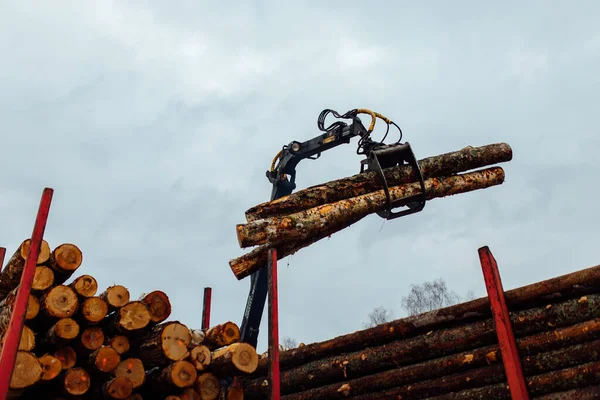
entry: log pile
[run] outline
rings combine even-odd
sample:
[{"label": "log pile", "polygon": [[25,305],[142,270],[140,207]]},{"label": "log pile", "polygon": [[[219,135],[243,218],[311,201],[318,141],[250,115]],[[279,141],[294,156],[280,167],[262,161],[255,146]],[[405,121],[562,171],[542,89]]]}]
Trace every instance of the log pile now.
[{"label": "log pile", "polygon": [[[282,400],[350,399],[357,400],[392,399],[445,399],[510,399],[494,324],[487,297],[434,311],[393,321],[368,329],[285,351],[280,354]],[[600,384],[600,265],[546,281],[508,291],[506,297],[529,392],[532,398],[555,399],[595,398]],[[265,399],[268,388],[268,357],[261,359],[255,373],[243,379],[245,399]]]},{"label": "log pile", "polygon": [[[237,279],[242,279],[266,266],[268,249],[275,248],[280,259],[350,226],[367,216],[385,209],[387,202],[381,181],[375,172],[367,172],[304,189],[285,197],[253,207],[245,212],[247,223],[236,225],[237,238],[241,248],[256,246],[253,250],[237,258],[230,260],[229,265]],[[419,161],[425,184],[425,198],[430,200],[483,189],[502,184],[504,180],[504,170],[498,166],[488,167],[493,164],[510,161],[512,157],[512,149],[508,144],[499,143],[480,147],[469,146],[458,151],[430,157]],[[420,193],[421,189],[416,172],[411,166],[404,165],[385,169],[384,174],[389,187],[390,202],[396,201]],[[466,172],[483,166],[487,168]]]},{"label": "log pile", "polygon": [[[30,296],[16,362],[10,385],[10,398],[31,399],[200,399],[243,399],[239,389],[221,384],[224,380],[253,373],[258,365],[259,357],[254,348],[247,344],[239,343],[240,333],[238,326],[230,321],[218,324],[206,330],[194,329],[179,321],[169,319],[171,312],[171,303],[166,293],[156,290],[133,297],[126,286],[117,284],[101,289],[93,275],[80,273],[83,258],[81,250],[73,244],[63,244],[50,251],[50,246],[44,240],[38,261],[32,292]],[[29,240],[25,240],[0,272],[0,337],[4,340],[29,246]]]}]

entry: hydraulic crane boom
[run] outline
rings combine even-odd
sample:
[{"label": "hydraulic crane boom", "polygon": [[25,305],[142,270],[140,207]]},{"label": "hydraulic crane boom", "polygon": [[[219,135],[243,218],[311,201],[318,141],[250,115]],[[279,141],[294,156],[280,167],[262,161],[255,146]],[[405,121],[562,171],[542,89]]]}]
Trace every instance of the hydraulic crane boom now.
[{"label": "hydraulic crane boom", "polygon": [[[348,143],[353,137],[360,136],[357,153],[366,155],[366,159],[361,161],[361,173],[370,170],[377,170],[387,197],[387,209],[378,213],[382,218],[390,219],[420,211],[425,205],[425,191],[424,182],[417,162],[408,143],[400,143],[402,132],[396,124],[382,115],[366,109],[353,109],[342,115],[333,110],[326,109],[319,116],[317,123],[319,129],[324,133],[305,142],[294,141],[283,147],[273,160],[270,170],[265,173],[272,186],[271,201],[291,194],[296,187],[296,166],[303,159],[318,159],[323,151]],[[250,290],[240,329],[241,336],[240,341],[251,345],[256,348],[259,334],[259,328],[267,296],[268,270],[263,267],[251,276]],[[406,162],[413,166],[418,173],[422,190],[421,194],[399,201],[391,202],[385,177],[382,170]],[[395,143],[388,146],[382,142],[373,141],[370,137],[375,125],[376,117],[386,121],[389,132],[389,125],[395,125],[400,132],[400,139]],[[352,119],[350,124],[338,120],[326,128],[324,125],[325,119],[330,113],[339,119]],[[371,124],[367,130],[358,117],[361,113],[371,115]],[[407,206],[408,210],[392,213],[392,207]]]}]

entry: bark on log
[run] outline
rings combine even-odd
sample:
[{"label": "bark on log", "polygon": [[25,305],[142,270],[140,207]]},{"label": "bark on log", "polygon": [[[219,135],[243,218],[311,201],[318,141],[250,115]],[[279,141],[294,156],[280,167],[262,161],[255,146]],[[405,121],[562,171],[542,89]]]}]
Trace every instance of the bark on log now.
[{"label": "bark on log", "polygon": [[44,343],[44,348],[58,347],[62,347],[68,344],[80,334],[80,326],[73,318],[60,318],[46,333]]},{"label": "bark on log", "polygon": [[188,353],[188,347],[191,341],[191,337],[189,329],[183,324],[177,321],[170,321],[159,324],[153,327],[149,334],[136,341],[134,347],[138,348],[139,357],[146,367],[162,366],[173,362],[182,360]]},{"label": "bark on log", "polygon": [[[394,342],[380,346],[365,348],[361,350],[318,360],[281,372],[281,385],[282,393],[293,393],[341,381],[360,377],[423,361],[427,358],[441,357],[454,353],[492,344],[497,340],[493,318],[464,325],[440,330],[424,335]],[[574,299],[555,305],[516,312],[511,315],[511,322],[516,336],[520,337],[566,326],[600,317],[600,295],[590,295],[582,301]],[[264,378],[250,382],[250,385],[261,385]]]},{"label": "bark on log", "polygon": [[76,278],[69,286],[75,291],[77,295],[83,298],[87,298],[95,296],[97,292],[98,288],[98,284],[96,279],[93,276],[85,274],[87,275],[82,275]]},{"label": "bark on log", "polygon": [[[556,392],[600,384],[600,362],[593,362],[586,364],[560,370],[546,373],[531,377],[526,382],[529,394],[532,396],[538,396]],[[506,383],[500,383],[493,385],[427,398],[427,400],[479,400],[488,399],[511,400],[510,392]]]},{"label": "bark on log", "polygon": [[[321,237],[324,230],[328,232],[332,227],[336,227],[340,230],[349,226],[348,221],[355,221],[385,208],[386,202],[386,197],[383,189],[367,194],[303,210],[289,215],[264,219],[245,224],[237,224],[236,229],[239,245],[243,248],[265,244],[276,245],[281,243],[302,241],[314,236]],[[500,166],[455,176],[430,178],[425,181],[426,195],[427,200],[465,193],[501,184],[504,180],[504,171]],[[421,190],[420,184],[415,182],[399,186],[390,187],[389,192],[391,201],[418,194]]]},{"label": "bark on log", "polygon": [[53,356],[49,354],[45,354],[38,358],[42,367],[42,371],[41,381],[50,381],[58,377],[62,372],[62,363],[58,358]]},{"label": "bark on log", "polygon": [[227,346],[236,342],[240,339],[240,331],[238,325],[230,321],[211,327],[205,333],[204,339],[202,343],[210,349],[212,350],[226,346]]},{"label": "bark on log", "polygon": [[77,315],[78,319],[85,325],[94,325],[98,324],[103,321],[107,314],[109,309],[108,305],[105,300],[97,296],[87,298],[82,302]]},{"label": "bark on log", "polygon": [[210,349],[206,346],[202,345],[198,345],[191,348],[189,352],[189,357],[188,361],[189,361],[193,364],[197,371],[203,371],[207,369],[211,363],[212,356]]},{"label": "bark on log", "polygon": [[121,400],[126,399],[132,394],[133,390],[133,386],[131,380],[128,378],[123,376],[121,377],[116,377],[102,384],[101,392],[105,398],[112,399],[116,399]]},{"label": "bark on log", "polygon": [[[381,184],[375,172],[368,172],[363,174],[359,174],[318,185],[312,186],[271,202],[266,202],[253,207],[246,211],[246,221],[251,222],[261,219],[291,214],[306,209],[358,196],[381,189]],[[460,150],[426,158],[419,161],[420,166],[424,179],[439,176],[448,176],[498,163],[512,161],[512,149],[507,143],[499,143],[478,147],[467,147]],[[411,166],[400,166],[383,170],[389,186],[395,186],[417,181],[416,173]]]},{"label": "bark on log", "polygon": [[[264,244],[241,257],[229,261],[229,265],[238,281],[266,266],[266,253],[270,247],[276,247],[280,259],[335,233],[357,222],[373,212],[383,209],[386,200],[383,190],[357,197],[303,211],[289,216],[256,221],[245,225],[237,225],[238,239],[242,247],[258,244]],[[491,187],[504,182],[504,172],[502,168],[496,167],[450,177],[432,178],[426,181],[426,199],[439,198]],[[392,200],[418,193],[420,189],[419,183],[390,187],[390,195]]]},{"label": "bark on log", "polygon": [[[0,274],[0,299],[4,298],[7,294],[19,285],[22,273],[29,250],[31,240],[27,239],[21,243],[19,247],[5,265]],[[46,262],[50,256],[50,248],[48,243],[43,239],[37,261],[37,264],[42,264]]]},{"label": "bark on log", "polygon": [[107,346],[103,346],[91,353],[88,360],[89,364],[93,369],[93,371],[96,371],[107,374],[115,370],[121,361],[120,355],[116,350],[111,347]]},{"label": "bark on log", "polygon": [[583,400],[600,399],[600,386],[590,386],[588,387],[559,392],[547,394],[536,398],[536,400]]},{"label": "bark on log", "polygon": [[[340,399],[356,395],[387,390],[394,387],[432,379],[436,377],[454,374],[501,362],[501,355],[498,345],[491,345],[419,363],[368,375],[358,378],[319,387],[305,391],[284,396],[284,400],[325,399]],[[600,338],[600,318],[589,321],[517,339],[517,346],[522,359],[531,360],[530,355],[559,350],[572,346],[580,345]],[[253,380],[246,385],[246,393],[249,399],[259,398],[267,393],[269,384],[265,385],[259,380]],[[587,355],[581,353],[581,349],[591,349],[591,346],[573,347],[571,352],[565,353],[564,357],[584,359]],[[592,345],[598,347],[598,342]]]},{"label": "bark on log", "polygon": [[[282,370],[287,369],[332,355],[356,351],[366,347],[371,347],[385,344],[396,340],[409,338],[435,330],[462,324],[491,317],[489,299],[484,297],[471,301],[392,321],[367,329],[343,335],[324,341],[310,344],[280,353],[280,361]],[[600,285],[600,266],[596,266],[546,280],[506,291],[506,301],[509,308],[514,311],[550,304],[593,293]],[[259,376],[266,375],[268,368],[268,358],[259,360],[259,367],[254,375]]]},{"label": "bark on log", "polygon": [[171,312],[171,304],[168,297],[164,292],[159,290],[155,290],[147,294],[144,294],[140,296],[139,300],[143,302],[147,306],[150,313],[151,318],[151,322],[156,324],[160,323],[164,321],[170,316]]},{"label": "bark on log", "polygon": [[211,367],[211,371],[220,376],[239,376],[253,373],[256,369],[258,365],[258,355],[253,347],[246,343],[235,343],[217,350],[212,354]]},{"label": "bark on log", "polygon": [[70,346],[66,346],[56,350],[53,354],[53,356],[60,360],[63,370],[67,370],[72,368],[75,366],[77,359],[77,355],[74,349]]},{"label": "bark on log", "polygon": [[32,352],[19,350],[17,353],[13,372],[11,378],[9,387],[13,390],[21,390],[32,386],[40,382],[43,372],[42,365],[37,357]]},{"label": "bark on log", "polygon": [[49,267],[44,265],[40,265],[35,268],[34,274],[34,278],[32,284],[32,293],[42,293],[52,287],[55,283],[55,276],[54,271]]},{"label": "bark on log", "polygon": [[[21,334],[18,346],[18,350],[32,352],[36,345],[36,341],[34,331],[24,324]],[[0,342],[0,349],[4,344],[7,334],[8,333],[4,332],[1,337]]]},{"label": "bark on log", "polygon": [[139,388],[145,383],[146,379],[146,375],[143,362],[138,358],[128,358],[121,361],[116,368],[113,374],[117,377],[126,377],[130,379],[132,383],[134,391]]},{"label": "bark on log", "polygon": [[189,387],[184,389],[183,389],[179,395],[177,396],[182,400],[204,400],[199,393],[196,392],[193,387]]},{"label": "bark on log", "polygon": [[[4,333],[8,327],[18,289],[18,287],[10,292],[0,303],[0,335]],[[40,308],[40,303],[38,298],[34,295],[30,293],[27,306],[25,319],[28,321],[33,320],[39,314]]]},{"label": "bark on log", "polygon": [[90,388],[91,384],[90,376],[88,372],[83,368],[79,367],[75,367],[66,371],[63,375],[61,380],[62,388],[64,392],[70,395],[76,396],[86,394]]},{"label": "bark on log", "polygon": [[58,285],[53,287],[44,294],[40,300],[41,304],[41,312],[47,317],[54,319],[69,318],[73,316],[79,307],[79,303],[77,295],[74,290],[67,286],[63,285]]},{"label": "bark on log", "polygon": [[210,372],[205,372],[199,374],[194,385],[195,391],[199,393],[203,400],[215,400],[218,396],[221,389],[221,382],[214,373]]},{"label": "bark on log", "polygon": [[122,355],[127,353],[130,349],[130,342],[128,337],[123,335],[116,335],[116,336],[109,338],[108,339],[108,345],[109,345],[115,349],[118,353]]},{"label": "bark on log", "polygon": [[99,295],[102,299],[106,301],[111,311],[120,308],[124,306],[130,302],[130,294],[129,290],[125,287],[121,285],[114,285],[109,287],[103,292]]},{"label": "bark on log", "polygon": [[54,270],[55,280],[55,284],[62,284],[70,278],[77,269],[81,266],[83,258],[82,252],[76,245],[68,243],[63,243],[55,248],[49,258],[48,265]]},{"label": "bark on log", "polygon": [[156,383],[160,385],[161,389],[168,391],[178,391],[184,388],[191,387],[193,386],[197,378],[197,372],[193,365],[187,361],[183,360],[173,362],[164,368],[158,370],[153,376]]}]

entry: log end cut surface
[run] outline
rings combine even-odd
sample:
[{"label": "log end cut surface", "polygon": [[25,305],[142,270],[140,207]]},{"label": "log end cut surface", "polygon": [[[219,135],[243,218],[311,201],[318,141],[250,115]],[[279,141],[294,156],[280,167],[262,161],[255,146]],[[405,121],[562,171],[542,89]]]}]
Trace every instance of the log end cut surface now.
[{"label": "log end cut surface", "polygon": [[125,287],[121,285],[114,285],[107,288],[100,296],[108,303],[110,307],[119,308],[124,306],[130,302],[130,295],[129,290]]},{"label": "log end cut surface", "polygon": [[240,330],[237,324],[230,321],[216,326],[211,328],[206,332],[204,340],[206,345],[213,349],[218,348],[229,345],[236,342],[240,339]]},{"label": "log end cut surface", "polygon": [[143,296],[140,300],[147,306],[150,313],[151,318],[152,322],[157,323],[163,322],[170,316],[171,312],[171,305],[168,296],[162,291],[157,290]]},{"label": "log end cut surface", "polygon": [[224,348],[218,350],[213,353],[213,364],[230,364],[234,366],[236,370],[247,374],[251,374],[257,369],[259,358],[255,349],[250,345],[246,343],[235,343]]},{"label": "log end cut surface", "polygon": [[82,263],[83,256],[81,251],[78,247],[74,245],[69,243],[65,243],[60,245],[54,249],[53,253],[53,257],[57,265],[61,270],[66,272],[70,272],[74,271],[79,268]]},{"label": "log end cut surface", "polygon": [[89,275],[80,276],[70,285],[75,291],[78,295],[86,298],[94,296],[97,292],[98,288],[97,280],[93,276]]},{"label": "log end cut surface", "polygon": [[191,337],[190,330],[184,325],[176,321],[165,326],[161,333],[161,342],[164,355],[169,359],[175,361],[180,361],[185,357],[188,351],[187,349],[191,341]]},{"label": "log end cut surface", "polygon": [[123,335],[117,335],[110,339],[109,343],[111,347],[113,347],[119,354],[123,354],[129,351],[130,347],[130,343],[129,338]]},{"label": "log end cut surface", "polygon": [[103,344],[105,340],[105,336],[101,328],[97,327],[88,327],[82,332],[80,341],[81,341],[82,346],[86,349],[90,351],[94,351],[100,348]]},{"label": "log end cut surface", "polygon": [[[40,250],[37,261],[37,264],[44,264],[49,260],[51,252],[50,247],[47,241],[43,240],[41,245]],[[31,242],[31,239],[26,239],[22,244],[20,248],[20,252],[21,258],[25,260],[28,254]]]},{"label": "log end cut surface", "polygon": [[63,384],[64,390],[68,393],[72,395],[82,395],[86,393],[89,389],[91,384],[90,376],[86,370],[80,367],[76,367],[68,370],[65,374],[63,380]]},{"label": "log end cut surface", "polygon": [[104,319],[108,312],[108,304],[102,298],[98,297],[88,297],[83,303],[81,307],[81,312],[84,319],[88,322],[93,324],[98,323]]},{"label": "log end cut surface", "polygon": [[42,375],[41,380],[46,381],[52,380],[58,376],[62,371],[63,367],[61,362],[58,358],[53,356],[49,354],[45,354],[39,358],[40,364],[41,362],[43,372]]},{"label": "log end cut surface", "polygon": [[129,358],[120,362],[114,372],[115,376],[120,377],[127,377],[132,383],[134,389],[142,386],[145,382],[145,378],[146,376],[144,366],[141,360],[137,358]]},{"label": "log end cut surface", "polygon": [[219,394],[221,387],[219,379],[212,373],[208,372],[204,372],[198,376],[194,385],[195,391],[198,392],[203,400],[216,400]]},{"label": "log end cut surface", "polygon": [[79,334],[80,330],[80,326],[76,321],[71,318],[62,318],[49,330],[48,335],[58,339],[69,341],[75,339]]},{"label": "log end cut surface", "polygon": [[41,264],[40,266],[37,266],[34,272],[34,278],[32,284],[32,290],[37,291],[44,291],[50,288],[54,283],[55,278],[54,271],[50,268]]},{"label": "log end cut surface", "polygon": [[31,320],[35,318],[38,314],[40,310],[40,303],[38,299],[38,298],[31,294],[30,293],[29,299],[27,305],[26,316],[26,320]]},{"label": "log end cut surface", "polygon": [[203,371],[208,368],[211,362],[211,354],[210,349],[206,346],[202,345],[198,345],[193,347],[190,351],[190,355],[189,359],[198,371]]},{"label": "log end cut surface", "polygon": [[167,376],[163,378],[173,385],[179,388],[184,388],[193,386],[197,378],[197,372],[192,364],[186,361],[178,361],[165,368],[164,372]]},{"label": "log end cut surface", "polygon": [[104,394],[110,399],[126,399],[132,394],[133,390],[133,385],[130,379],[124,376],[120,376],[113,379],[106,383],[104,387]]},{"label": "log end cut surface", "polygon": [[46,313],[53,317],[60,318],[65,318],[73,316],[78,307],[78,299],[74,290],[67,286],[63,285],[58,285],[49,290],[44,297],[43,306],[42,306]]},{"label": "log end cut surface", "polygon": [[116,350],[109,346],[103,346],[92,353],[90,357],[91,364],[98,370],[105,373],[111,372],[115,370],[121,361],[120,356],[116,351]]},{"label": "log end cut surface", "polygon": [[118,323],[121,329],[127,331],[134,331],[145,328],[150,322],[150,314],[146,306],[141,301],[134,301],[126,304],[118,310]]},{"label": "log end cut surface", "polygon": [[53,355],[61,362],[62,368],[64,370],[71,369],[75,365],[77,358],[76,352],[73,348],[69,346],[65,346],[55,351]]},{"label": "log end cut surface", "polygon": [[10,388],[14,390],[23,389],[34,385],[40,381],[43,373],[42,366],[38,358],[33,353],[25,351],[18,351],[17,353],[16,360],[10,384]]}]

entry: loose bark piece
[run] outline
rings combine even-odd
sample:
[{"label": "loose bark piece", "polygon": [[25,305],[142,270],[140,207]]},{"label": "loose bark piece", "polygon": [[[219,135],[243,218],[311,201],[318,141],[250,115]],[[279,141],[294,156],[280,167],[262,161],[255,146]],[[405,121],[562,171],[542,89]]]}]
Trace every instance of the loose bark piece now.
[{"label": "loose bark piece", "polygon": [[[348,221],[355,221],[378,211],[382,211],[386,205],[386,198],[384,189],[332,203],[322,205],[297,212],[289,215],[264,219],[245,224],[237,224],[236,229],[239,245],[243,248],[264,244],[276,245],[280,243],[302,241],[314,236],[321,237],[322,232],[328,231],[335,226],[340,230],[349,226]],[[496,167],[454,176],[434,178],[430,178],[425,181],[426,196],[427,200],[465,193],[501,184],[504,180],[504,172],[502,168]],[[420,184],[415,182],[389,188],[390,200],[395,201],[405,197],[418,194],[421,190]]]},{"label": "loose bark piece", "polygon": [[207,330],[204,337],[203,344],[213,350],[220,347],[227,346],[236,342],[240,339],[240,331],[238,325],[230,321],[217,325]]},{"label": "loose bark piece", "polygon": [[[488,296],[467,302],[392,321],[367,329],[339,336],[325,341],[313,343],[280,353],[281,370],[286,369],[337,354],[357,351],[367,347],[373,347],[437,330],[491,317],[490,306]],[[508,307],[514,311],[541,306],[547,304],[553,304],[583,295],[592,294],[600,285],[600,265],[585,269],[507,291],[505,296]],[[260,359],[256,375],[266,375],[268,368],[268,359]]]},{"label": "loose bark piece", "polygon": [[47,290],[55,284],[55,276],[54,272],[50,267],[43,265],[38,265],[34,272],[34,278],[32,284],[32,291],[38,293],[43,292]]},{"label": "loose bark piece", "polygon": [[102,386],[102,392],[106,398],[113,399],[126,399],[132,394],[133,390],[133,385],[130,379],[124,376],[119,376],[121,377],[116,377],[106,382]]},{"label": "loose bark piece", "polygon": [[82,252],[75,244],[65,243],[56,247],[53,251],[48,261],[48,265],[55,271],[55,284],[61,284],[70,278],[77,269],[81,266],[83,258]]},{"label": "loose bark piece", "polygon": [[254,372],[258,365],[258,355],[253,347],[246,343],[234,343],[224,348],[218,349],[212,354],[211,369],[213,371],[220,376],[238,376],[244,374],[250,374]]},{"label": "loose bark piece", "polygon": [[199,374],[194,385],[195,391],[199,393],[203,400],[215,400],[218,396],[221,389],[221,385],[220,381],[214,373],[210,372],[205,372],[200,374]]},{"label": "loose bark piece", "polygon": [[197,378],[197,372],[193,365],[187,361],[181,360],[182,361],[177,361],[170,364],[163,369],[157,374],[156,381],[163,387],[168,390],[177,390],[193,386]]},{"label": "loose bark piece", "polygon": [[[246,220],[250,222],[266,218],[291,214],[306,209],[358,196],[381,189],[381,184],[377,174],[373,172],[367,172],[309,187],[276,200],[260,204],[249,209],[245,212]],[[440,176],[448,176],[474,169],[512,160],[512,149],[507,143],[498,143],[477,147],[466,147],[458,151],[446,153],[426,158],[419,161],[419,166],[425,179]],[[389,186],[394,186],[418,181],[416,171],[410,166],[397,166],[383,171]]]},{"label": "loose bark piece", "polygon": [[45,354],[38,358],[41,364],[43,372],[41,378],[42,381],[49,381],[54,379],[60,375],[63,369],[61,361],[56,357],[49,354]]},{"label": "loose bark piece", "polygon": [[162,366],[175,361],[183,360],[188,353],[188,348],[191,341],[190,330],[183,324],[177,321],[170,321],[159,324],[153,327],[149,334],[138,340],[139,345],[134,346],[138,348],[139,356],[146,367]]},{"label": "loose bark piece", "polygon": [[66,371],[63,376],[62,381],[63,388],[66,393],[76,396],[85,394],[90,388],[91,384],[90,376],[88,372],[84,369],[80,367],[75,367]]},{"label": "loose bark piece", "polygon": [[159,290],[155,290],[147,294],[143,294],[139,299],[141,301],[147,306],[150,313],[152,323],[160,323],[166,320],[170,316],[171,312],[171,305],[170,301],[168,297],[164,292]]},{"label": "loose bark piece", "polygon": [[78,277],[69,285],[80,297],[85,298],[93,297],[97,292],[98,288],[98,284],[96,279],[93,276],[85,274]]},{"label": "loose bark piece", "polygon": [[13,390],[17,390],[30,387],[38,383],[42,378],[43,371],[42,369],[42,365],[37,357],[32,352],[19,350],[17,352],[16,359],[9,387]]},{"label": "loose bark piece", "polygon": [[45,338],[45,344],[52,346],[63,346],[69,343],[79,335],[80,331],[80,326],[74,319],[70,318],[60,318],[47,332]]},{"label": "loose bark piece", "polygon": [[199,329],[190,329],[191,337],[191,345],[194,346],[202,345],[205,338],[205,333],[203,330]]},{"label": "loose bark piece", "polygon": [[206,370],[211,363],[211,353],[210,349],[206,346],[202,345],[198,345],[191,348],[189,357],[189,361],[193,364],[197,371],[202,371]]},{"label": "loose bark piece", "polygon": [[[426,381],[440,377],[485,367],[490,364],[497,364],[501,362],[501,355],[498,345],[491,345],[423,362],[368,375],[358,378],[326,385],[305,391],[284,396],[284,400],[321,399],[341,399],[353,395],[359,395],[383,391],[401,385],[411,384]],[[555,358],[570,360],[569,365],[589,361],[590,353],[600,344],[596,341],[600,336],[600,318],[585,322],[517,339],[517,346],[521,357],[525,360],[523,364],[526,372],[533,369],[527,365],[536,365],[537,358],[530,355],[545,352],[544,357],[547,361]],[[265,395],[269,386],[257,379],[248,383],[245,388],[249,399],[258,398]],[[283,392],[287,394],[287,388],[283,388]],[[588,343],[595,338],[596,342]]]},{"label": "loose bark piece", "polygon": [[107,346],[103,346],[91,353],[89,357],[89,364],[96,370],[103,373],[109,373],[115,370],[121,361],[120,356],[112,347]]},{"label": "loose bark piece", "polygon": [[[18,287],[10,292],[0,303],[0,335],[7,330],[8,326],[16,298]],[[28,321],[32,320],[38,315],[40,308],[40,303],[38,298],[34,295],[30,293],[28,301],[25,319]]]},{"label": "loose bark piece", "polygon": [[116,368],[113,373],[116,377],[126,377],[130,379],[134,390],[140,387],[144,384],[146,379],[146,375],[143,363],[139,358],[128,358],[121,361]]},{"label": "loose bark piece", "polygon": [[117,309],[115,316],[115,325],[118,331],[124,333],[130,333],[142,330],[147,327],[150,322],[150,314],[145,304],[139,301],[132,301]]},{"label": "loose bark piece", "polygon": [[70,346],[66,346],[56,350],[53,355],[60,361],[63,369],[64,370],[70,369],[74,367],[76,363],[77,357],[75,350]]},{"label": "loose bark piece", "polygon": [[97,296],[87,298],[83,301],[79,310],[78,317],[82,320],[85,325],[94,325],[99,323],[104,320],[104,319],[108,313],[109,307],[105,300]]},{"label": "loose bark piece", "polygon": [[74,290],[67,286],[63,285],[59,285],[53,287],[42,296],[41,303],[42,312],[48,317],[57,318],[65,318],[72,317],[77,310],[79,305],[78,298]]},{"label": "loose bark piece", "polygon": [[86,327],[82,332],[78,340],[78,347],[88,352],[92,352],[98,349],[103,345],[105,340],[105,336],[101,328],[97,327]]},{"label": "loose bark piece", "polygon": [[124,306],[130,302],[130,295],[129,290],[125,287],[121,285],[114,285],[109,287],[103,292],[100,295],[101,298],[106,301],[109,306],[110,310],[117,309]]},{"label": "loose bark piece", "polygon": [[109,339],[109,340],[108,344],[115,349],[118,353],[122,355],[128,352],[130,348],[130,342],[127,336],[122,335],[118,335]]},{"label": "loose bark piece", "polygon": [[[21,243],[19,247],[7,262],[0,273],[0,299],[4,298],[8,293],[19,285],[23,269],[24,269],[26,259],[29,251],[31,240],[27,239]],[[42,241],[37,261],[38,265],[46,262],[50,255],[50,248],[48,244],[44,239]]]},{"label": "loose bark piece", "polygon": [[[493,318],[459,326],[438,330],[425,335],[397,341],[380,346],[365,348],[361,350],[316,360],[281,372],[281,391],[287,393],[293,393],[344,380],[357,378],[403,366],[421,362],[426,358],[441,357],[454,353],[492,344],[497,340]],[[516,337],[520,337],[546,331],[551,327],[555,329],[600,317],[600,295],[591,295],[579,300],[575,299],[547,307],[542,307],[511,313],[511,320]],[[261,385],[264,379],[252,382],[248,385]],[[215,361],[213,356],[213,366]]]},{"label": "loose bark piece", "polygon": [[[385,204],[385,194],[382,190],[350,199],[317,207],[285,217],[257,221],[236,227],[240,246],[245,247],[256,244],[267,243],[238,258],[230,260],[229,265],[235,276],[240,280],[265,267],[268,250],[273,247],[277,249],[278,257],[280,259],[354,224],[371,213],[382,210]],[[504,172],[502,168],[496,167],[455,176],[429,179],[425,181],[426,187],[426,196],[428,200],[479,190],[502,184],[504,180]],[[390,188],[389,192],[392,200],[418,193],[421,185],[415,183]]]}]

